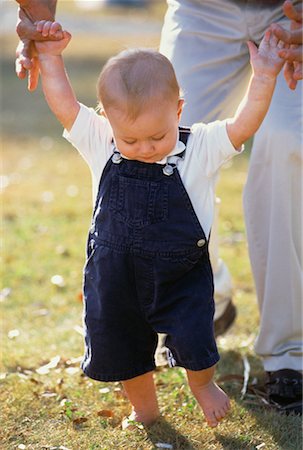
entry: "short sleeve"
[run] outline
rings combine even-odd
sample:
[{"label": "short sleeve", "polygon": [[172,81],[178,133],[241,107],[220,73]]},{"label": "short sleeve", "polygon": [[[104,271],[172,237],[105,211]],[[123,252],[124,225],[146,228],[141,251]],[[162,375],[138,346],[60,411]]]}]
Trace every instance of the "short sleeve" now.
[{"label": "short sleeve", "polygon": [[113,135],[112,130],[108,121],[105,117],[101,116],[93,109],[80,104],[80,109],[75,121],[70,131],[64,130],[63,137],[69,141],[79,152],[85,160],[96,177],[100,177],[105,165],[111,154],[112,142]]},{"label": "short sleeve", "polygon": [[195,150],[197,158],[202,165],[207,176],[211,176],[225,163],[234,156],[239,154],[244,150],[244,146],[239,149],[235,149],[228,136],[226,125],[227,120],[220,121],[218,120],[208,124],[200,123],[194,124],[191,129],[193,142],[192,143],[193,147]]}]

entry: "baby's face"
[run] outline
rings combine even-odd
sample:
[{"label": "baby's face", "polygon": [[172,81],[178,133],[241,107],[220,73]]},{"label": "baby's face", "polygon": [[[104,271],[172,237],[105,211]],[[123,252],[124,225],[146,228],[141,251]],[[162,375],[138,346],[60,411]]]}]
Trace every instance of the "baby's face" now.
[{"label": "baby's face", "polygon": [[113,130],[116,146],[120,153],[129,159],[136,160],[147,163],[153,163],[160,161],[172,151],[176,144],[179,122],[181,115],[183,104],[183,100],[179,100],[178,103],[170,102],[158,102],[154,104],[143,113],[138,116],[134,121],[129,120],[123,113],[115,109],[110,108],[106,113],[109,121]]}]

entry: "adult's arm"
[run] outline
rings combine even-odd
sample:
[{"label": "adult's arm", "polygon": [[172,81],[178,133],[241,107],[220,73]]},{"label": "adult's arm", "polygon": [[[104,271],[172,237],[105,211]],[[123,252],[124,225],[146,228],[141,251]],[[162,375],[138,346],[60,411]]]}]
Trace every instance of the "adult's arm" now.
[{"label": "adult's arm", "polygon": [[50,33],[47,37],[46,37],[37,32],[34,22],[41,19],[54,21],[55,16],[57,0],[16,0],[19,5],[18,20],[16,30],[20,38],[20,40],[16,50],[16,74],[20,79],[24,79],[28,75],[28,89],[32,91],[36,89],[39,77],[39,67],[34,52],[33,40],[43,40],[48,39],[58,40],[62,39],[62,32],[55,23]]}]

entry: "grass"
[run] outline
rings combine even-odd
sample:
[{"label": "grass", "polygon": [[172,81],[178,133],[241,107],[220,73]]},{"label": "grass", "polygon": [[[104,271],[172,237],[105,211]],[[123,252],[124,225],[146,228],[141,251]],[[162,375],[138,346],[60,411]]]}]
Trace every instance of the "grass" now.
[{"label": "grass", "polygon": [[[301,449],[300,418],[283,416],[254,403],[255,399],[248,395],[241,400],[241,383],[232,380],[221,383],[232,399],[232,413],[216,430],[208,429],[196,404],[188,389],[183,369],[160,369],[155,376],[163,419],[148,430],[138,428],[136,432],[121,431],[120,422],[130,409],[119,383],[99,383],[82,376],[79,367],[79,359],[83,350],[82,337],[79,331],[82,310],[81,289],[85,242],[91,214],[91,191],[89,171],[76,151],[60,138],[61,129],[49,112],[39,90],[33,94],[28,94],[23,83],[15,79],[13,72],[13,51],[15,38],[8,36],[3,41],[5,50],[1,58],[2,116],[2,171],[3,175],[2,212],[3,243],[1,268],[2,288],[0,299],[2,309],[1,324],[2,339],[1,377],[1,450],[26,449],[115,450],[126,449],[149,450],[158,448],[157,443],[170,443],[175,450],[246,449]],[[230,268],[234,282],[234,298],[238,308],[238,317],[235,325],[228,334],[218,339],[221,356],[217,377],[232,374],[243,375],[243,358],[247,357],[251,366],[251,377],[262,377],[262,364],[253,352],[253,342],[258,330],[258,315],[246,244],[241,195],[247,172],[248,155],[241,155],[221,171],[218,193],[222,200],[220,211],[220,224],[221,256]],[[81,36],[75,38],[67,60],[73,83],[81,100],[87,104],[95,105],[94,85],[100,66],[108,55],[119,49],[121,42],[107,42],[101,56],[96,54],[97,38],[90,35],[88,55]],[[54,284],[54,275],[61,275],[63,283]],[[54,366],[43,371],[42,367],[51,361]],[[122,45],[132,45],[125,37]],[[148,44],[156,46],[156,39]]]}]

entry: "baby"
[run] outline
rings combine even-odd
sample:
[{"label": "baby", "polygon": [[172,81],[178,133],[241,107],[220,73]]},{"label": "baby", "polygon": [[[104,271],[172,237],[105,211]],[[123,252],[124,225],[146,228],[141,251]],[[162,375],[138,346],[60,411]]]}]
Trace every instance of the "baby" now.
[{"label": "baby", "polygon": [[[248,90],[233,118],[208,124],[198,123],[187,129],[178,127],[184,102],[180,95],[180,89],[172,66],[168,59],[156,51],[145,49],[127,50],[110,59],[101,72],[97,86],[101,115],[78,102],[67,77],[61,54],[72,36],[63,30],[63,39],[59,41],[36,42],[44,94],[52,111],[65,128],[64,135],[80,152],[91,168],[95,203],[92,224],[88,235],[87,258],[84,271],[85,337],[86,350],[81,369],[90,377],[102,381],[121,381],[132,406],[132,413],[123,423],[124,428],[128,426],[130,419],[150,425],[160,416],[153,378],[155,366],[154,355],[157,343],[157,333],[165,333],[170,363],[186,368],[189,385],[210,426],[214,428],[230,409],[229,398],[214,381],[215,366],[219,359],[213,331],[213,279],[208,251],[208,247],[213,211],[215,177],[220,166],[242,150],[243,143],[254,134],[263,121],[271,101],[277,76],[284,64],[277,52],[284,46],[268,30],[258,49],[252,42],[248,42],[253,73]],[[49,36],[60,28],[59,22],[39,21],[36,29],[45,36]]]}]

